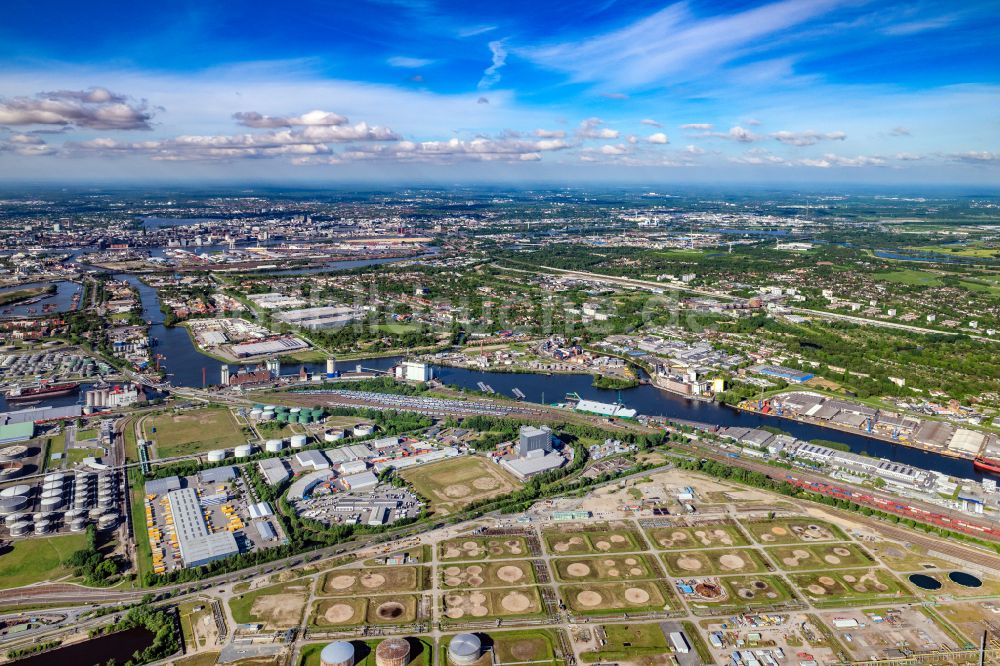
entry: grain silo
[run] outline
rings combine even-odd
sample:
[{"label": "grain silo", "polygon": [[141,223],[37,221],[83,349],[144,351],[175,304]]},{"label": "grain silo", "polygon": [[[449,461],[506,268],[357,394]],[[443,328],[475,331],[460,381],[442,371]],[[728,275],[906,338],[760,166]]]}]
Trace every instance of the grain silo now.
[{"label": "grain silo", "polygon": [[376,666],[407,666],[410,656],[410,644],[406,639],[398,638],[390,638],[380,642],[376,649]]},{"label": "grain silo", "polygon": [[320,657],[321,666],[354,666],[355,650],[351,643],[344,641],[336,641],[325,646],[321,652]]}]

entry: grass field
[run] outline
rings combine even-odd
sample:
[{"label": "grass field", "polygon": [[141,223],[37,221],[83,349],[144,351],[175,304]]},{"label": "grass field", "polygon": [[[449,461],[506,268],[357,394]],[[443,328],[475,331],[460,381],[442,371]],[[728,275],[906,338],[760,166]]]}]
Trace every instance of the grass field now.
[{"label": "grass field", "polygon": [[529,560],[505,562],[495,562],[479,564],[455,564],[444,567],[442,571],[443,585],[450,588],[475,588],[531,585],[535,583],[534,570]]},{"label": "grass field", "polygon": [[898,599],[911,598],[909,591],[900,581],[886,571],[879,569],[855,569],[789,574],[789,578],[805,597],[818,606],[834,605],[852,602],[868,602],[889,598]]},{"label": "grass field", "polygon": [[744,522],[743,526],[747,529],[758,543],[769,544],[813,543],[828,541],[842,541],[847,540],[846,535],[835,525],[807,518],[795,518],[793,519],[779,519],[751,522]]},{"label": "grass field", "polygon": [[92,448],[79,448],[75,447],[66,452],[66,459],[71,466],[79,463],[85,458],[90,457],[101,458],[104,454],[103,448],[94,447]]},{"label": "grass field", "polygon": [[415,488],[418,493],[429,501],[431,512],[444,515],[458,511],[472,502],[506,494],[520,488],[521,484],[499,467],[479,457],[466,456],[402,470],[399,474]]},{"label": "grass field", "polygon": [[577,582],[631,580],[638,580],[658,577],[655,570],[644,554],[635,554],[623,556],[605,556],[556,558],[551,560],[557,579],[564,582]]},{"label": "grass field", "polygon": [[549,552],[555,555],[570,555],[633,552],[647,549],[640,534],[629,528],[613,525],[598,526],[590,525],[579,529],[568,525],[561,528],[546,529],[543,533],[543,539]]},{"label": "grass field", "polygon": [[597,651],[581,653],[581,659],[584,663],[631,661],[637,658],[669,654],[672,650],[659,624],[614,624],[601,626],[606,638],[606,643]]},{"label": "grass field", "polygon": [[525,558],[528,554],[528,547],[524,538],[516,536],[506,536],[504,537],[469,537],[453,539],[439,543],[439,555],[442,560],[449,560],[460,561],[465,560],[504,559]]},{"label": "grass field", "polygon": [[536,587],[521,587],[516,589],[448,590],[443,597],[444,616],[452,620],[485,618],[490,617],[501,618],[535,616],[541,614],[543,609],[541,598]]},{"label": "grass field", "polygon": [[[186,602],[178,606],[178,617],[179,617],[185,644],[189,652],[206,646],[206,619],[210,622],[214,633],[215,626],[211,604],[201,601],[199,602]],[[201,610],[195,611],[199,606]]]},{"label": "grass field", "polygon": [[321,594],[332,596],[341,596],[361,594],[379,594],[391,592],[416,592],[424,589],[428,571],[426,567],[400,566],[374,569],[342,569],[329,572],[322,578],[319,588]]},{"label": "grass field", "polygon": [[144,427],[145,439],[155,441],[157,454],[160,458],[206,452],[214,449],[231,447],[245,443],[246,437],[228,409],[212,408],[202,408],[176,414],[163,414],[147,420]]},{"label": "grass field", "polygon": [[[410,643],[410,659],[407,666],[428,666],[432,663],[433,649],[432,644],[424,639],[409,637],[405,639]],[[375,651],[381,640],[352,640],[351,643],[354,648],[354,666],[375,666]],[[321,666],[320,656],[322,649],[329,643],[325,642],[304,646],[297,666]]]},{"label": "grass field", "polygon": [[761,555],[753,549],[727,549],[725,550],[688,551],[676,551],[667,553],[663,556],[668,572],[674,577],[685,577],[697,575],[710,575],[754,573],[766,571],[767,567]]},{"label": "grass field", "polygon": [[648,528],[647,533],[654,545],[665,550],[710,548],[721,547],[744,546],[751,544],[737,526],[729,524],[716,524],[693,527]]},{"label": "grass field", "polygon": [[554,639],[550,632],[543,630],[502,631],[486,637],[491,642],[498,663],[503,664],[531,663],[536,664],[551,664],[555,663]]},{"label": "grass field", "polygon": [[339,626],[406,624],[414,622],[417,618],[418,597],[414,595],[393,594],[393,595],[370,597],[348,597],[323,599],[318,602],[310,619],[311,624],[318,627]]},{"label": "grass field", "polygon": [[938,276],[932,273],[913,269],[904,269],[900,270],[882,273],[877,273],[873,276],[877,279],[889,282],[914,286],[940,286],[943,284]]},{"label": "grass field", "polygon": [[24,539],[15,541],[0,558],[0,589],[12,588],[62,578],[73,572],[62,566],[62,562],[74,552],[86,548],[86,536],[82,533],[39,538]]},{"label": "grass field", "polygon": [[229,603],[233,618],[238,623],[262,623],[269,629],[282,629],[296,627],[300,622],[308,594],[308,586],[304,583],[298,584],[282,584],[250,591],[230,600]]},{"label": "grass field", "polygon": [[838,544],[790,546],[775,547],[767,549],[768,555],[785,570],[809,570],[850,567],[867,566],[873,564],[872,560],[855,545],[848,543]]},{"label": "grass field", "polygon": [[668,593],[655,581],[637,581],[626,583],[599,583],[563,585],[559,590],[565,604],[574,611],[584,614],[602,614],[628,612],[661,611],[668,606]]}]

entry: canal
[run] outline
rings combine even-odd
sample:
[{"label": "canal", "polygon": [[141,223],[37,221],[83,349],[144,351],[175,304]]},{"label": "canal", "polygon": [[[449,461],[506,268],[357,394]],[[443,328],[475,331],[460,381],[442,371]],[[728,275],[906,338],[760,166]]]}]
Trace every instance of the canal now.
[{"label": "canal", "polygon": [[120,665],[128,662],[136,651],[141,651],[151,645],[155,635],[143,626],[134,628],[73,644],[16,661],[17,666],[65,666],[69,665],[86,666],[104,666],[110,662]]},{"label": "canal", "polygon": [[[567,393],[577,393],[583,398],[606,402],[621,401],[641,414],[734,427],[757,428],[765,426],[776,427],[802,440],[823,439],[847,445],[851,451],[964,478],[981,480],[984,476],[975,471],[970,460],[949,457],[856,434],[767,415],[744,412],[723,404],[693,400],[663,391],[651,385],[644,385],[620,391],[593,388],[591,375],[489,372],[441,366],[436,366],[436,375],[443,383],[477,391],[479,381],[488,384],[498,393],[510,396],[515,388],[523,392],[527,401],[543,403],[562,403]],[[124,274],[116,277],[129,281],[138,290],[142,300],[142,317],[152,323],[150,335],[157,340],[156,352],[164,356],[164,364],[170,380],[176,386],[202,387],[203,371],[208,384],[217,384],[221,362],[198,351],[184,327],[164,327],[156,291],[132,275]],[[399,356],[338,363],[338,370],[351,369],[356,365],[385,371],[400,361]],[[306,363],[309,372],[325,372],[324,363]],[[286,367],[286,374],[297,367]]]}]

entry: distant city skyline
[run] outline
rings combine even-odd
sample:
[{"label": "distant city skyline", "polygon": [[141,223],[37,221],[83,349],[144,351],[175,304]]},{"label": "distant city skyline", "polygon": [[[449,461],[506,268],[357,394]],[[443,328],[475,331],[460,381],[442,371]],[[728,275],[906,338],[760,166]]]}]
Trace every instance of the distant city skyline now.
[{"label": "distant city skyline", "polygon": [[354,3],[175,2],[169,10],[145,3],[47,3],[44,8],[18,0],[5,5],[0,30],[0,178],[9,182],[501,182],[626,183],[630,182],[879,183],[1000,184],[1000,72],[995,41],[1000,29],[1000,3],[866,2],[859,0],[507,3],[372,0]]}]

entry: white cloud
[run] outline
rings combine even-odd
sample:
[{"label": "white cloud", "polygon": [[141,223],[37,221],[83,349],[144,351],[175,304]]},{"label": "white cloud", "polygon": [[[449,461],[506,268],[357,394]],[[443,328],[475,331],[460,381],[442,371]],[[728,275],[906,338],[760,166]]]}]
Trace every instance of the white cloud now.
[{"label": "white cloud", "polygon": [[681,128],[687,130],[700,130],[705,131],[710,130],[715,126],[710,123],[689,123],[687,124],[681,125]]},{"label": "white cloud", "polygon": [[886,160],[880,157],[859,155],[855,157],[846,157],[828,153],[824,154],[822,158],[805,158],[799,160],[795,163],[804,166],[820,168],[882,166],[886,165]]},{"label": "white cloud", "polygon": [[1000,153],[996,153],[987,151],[965,151],[967,152],[949,153],[945,155],[946,158],[957,161],[975,164],[983,164],[995,162],[1000,162]]},{"label": "white cloud", "polygon": [[627,153],[628,149],[622,144],[615,145],[607,144],[600,147],[601,154],[606,155],[622,155]]},{"label": "white cloud", "polygon": [[601,118],[591,117],[581,122],[576,134],[583,139],[617,139],[620,135],[619,131],[605,127],[600,127],[605,123]]},{"label": "white cloud", "polygon": [[733,14],[699,18],[691,11],[689,3],[677,2],[624,28],[585,40],[568,40],[558,43],[521,49],[520,53],[542,66],[568,73],[574,81],[608,82],[620,88],[646,87],[659,82],[674,83],[698,79],[707,71],[736,59],[751,49],[758,48],[770,36],[795,27],[820,16],[842,4],[844,0],[782,0]]},{"label": "white cloud", "polygon": [[641,120],[640,123],[646,125],[657,127],[662,127],[661,123],[657,121],[652,119],[647,118]]},{"label": "white cloud", "polygon": [[405,68],[414,69],[428,66],[434,63],[435,61],[431,59],[402,56],[394,56],[387,59],[387,63],[391,66],[401,68]]},{"label": "white cloud", "polygon": [[796,131],[780,131],[772,133],[771,136],[776,140],[787,145],[798,146],[807,146],[814,145],[821,141],[845,141],[847,134],[841,131],[827,132],[819,132],[814,130]]},{"label": "white cloud", "polygon": [[763,139],[763,137],[754,133],[747,129],[740,126],[735,126],[730,128],[728,132],[705,132],[697,136],[719,138],[744,143],[751,143]]},{"label": "white cloud", "polygon": [[533,132],[536,137],[543,138],[563,138],[566,136],[566,132],[563,130],[555,130],[537,129]]},{"label": "white cloud", "polygon": [[910,136],[913,134],[909,128],[902,126],[898,126],[889,131],[890,136],[895,136],[899,137],[904,136]]},{"label": "white cloud", "polygon": [[233,114],[233,118],[240,124],[252,128],[273,128],[303,126],[338,126],[348,123],[347,118],[341,115],[325,111],[316,110],[297,116],[271,116],[263,115],[257,112],[238,112]]},{"label": "white cloud", "polygon": [[659,144],[661,145],[669,143],[669,139],[665,133],[659,132],[650,135],[647,137],[647,141],[652,144]]},{"label": "white cloud", "polygon": [[686,154],[695,155],[701,155],[705,153],[705,150],[695,145],[687,145],[684,150]]},{"label": "white cloud", "polygon": [[112,92],[104,88],[96,87],[84,91],[66,90],[39,93],[32,97],[0,98],[0,125],[16,126],[53,125],[102,130],[149,130],[152,116],[145,101],[133,102],[126,97]]},{"label": "white cloud", "polygon": [[500,81],[501,76],[499,70],[506,64],[507,52],[502,40],[490,41],[488,45],[492,55],[492,64],[484,70],[483,75],[479,82],[477,87],[481,90],[488,89]]}]

